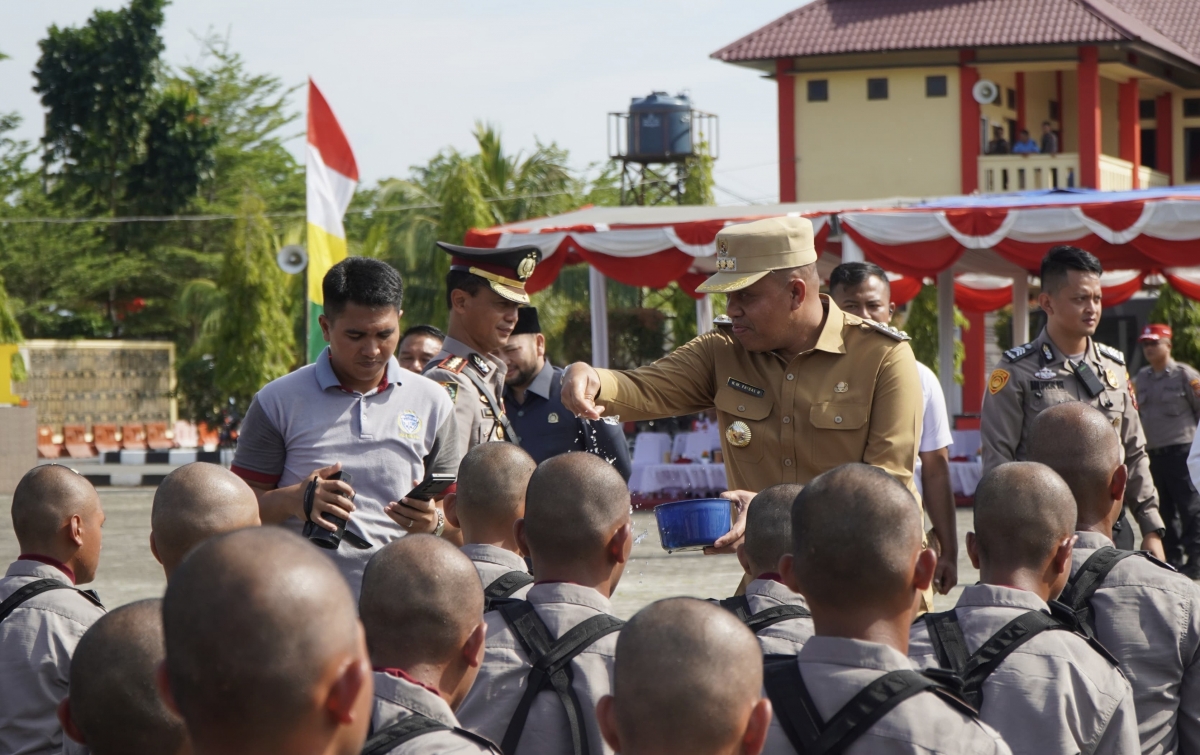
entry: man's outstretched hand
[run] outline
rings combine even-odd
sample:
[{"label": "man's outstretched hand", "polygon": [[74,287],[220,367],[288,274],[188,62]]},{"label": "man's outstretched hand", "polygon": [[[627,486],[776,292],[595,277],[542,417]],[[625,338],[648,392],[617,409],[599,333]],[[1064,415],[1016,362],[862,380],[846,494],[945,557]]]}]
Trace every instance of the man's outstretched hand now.
[{"label": "man's outstretched hand", "polygon": [[734,507],[735,516],[730,531],[716,541],[713,546],[703,549],[706,555],[735,553],[738,545],[742,540],[745,532],[747,513],[749,504],[756,494],[750,491],[740,490],[732,490],[721,493],[720,497],[731,501]]},{"label": "man's outstretched hand", "polygon": [[599,375],[594,368],[584,362],[577,362],[570,365],[565,369],[561,389],[561,399],[566,409],[579,417],[591,420],[599,420],[605,408],[597,405],[594,400],[600,389]]}]

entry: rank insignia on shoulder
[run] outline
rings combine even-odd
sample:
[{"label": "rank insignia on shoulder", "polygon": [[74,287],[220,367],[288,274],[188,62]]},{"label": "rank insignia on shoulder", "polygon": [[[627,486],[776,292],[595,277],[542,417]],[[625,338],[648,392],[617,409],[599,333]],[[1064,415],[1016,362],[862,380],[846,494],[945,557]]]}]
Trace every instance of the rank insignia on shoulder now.
[{"label": "rank insignia on shoulder", "polygon": [[1006,386],[1010,378],[1010,373],[1003,369],[997,368],[992,372],[988,382],[988,390],[991,395],[995,395]]},{"label": "rank insignia on shoulder", "polygon": [[716,315],[713,320],[713,324],[716,326],[731,325],[733,320],[727,315]]},{"label": "rank insignia on shoulder", "polygon": [[748,384],[731,377],[727,381],[727,385],[741,392],[760,398],[765,395],[765,390]]},{"label": "rank insignia on shoulder", "polygon": [[461,373],[466,365],[466,360],[459,356],[449,356],[437,365],[437,368],[446,370],[456,374]]},{"label": "rank insignia on shoulder", "polygon": [[1012,348],[1004,352],[1005,359],[1010,362],[1015,362],[1032,354],[1035,350],[1032,343],[1028,343],[1023,345]]},{"label": "rank insignia on shoulder", "polygon": [[1120,351],[1104,344],[1097,343],[1096,346],[1100,354],[1114,361],[1123,366],[1125,366],[1126,362],[1124,354]]},{"label": "rank insignia on shoulder", "polygon": [[889,325],[887,325],[870,320],[863,319],[862,324],[871,328],[898,341],[904,341],[911,340],[910,335]]},{"label": "rank insignia on shoulder", "polygon": [[445,388],[453,404],[456,403],[459,387],[458,383],[451,381],[449,382],[440,382],[439,384],[444,388]]},{"label": "rank insignia on shoulder", "polygon": [[1048,343],[1043,343],[1041,349],[1043,358],[1046,363],[1052,362],[1055,358],[1053,350]]},{"label": "rank insignia on shoulder", "polygon": [[485,376],[489,375],[493,368],[482,356],[473,353],[468,356],[472,366],[480,373]]}]

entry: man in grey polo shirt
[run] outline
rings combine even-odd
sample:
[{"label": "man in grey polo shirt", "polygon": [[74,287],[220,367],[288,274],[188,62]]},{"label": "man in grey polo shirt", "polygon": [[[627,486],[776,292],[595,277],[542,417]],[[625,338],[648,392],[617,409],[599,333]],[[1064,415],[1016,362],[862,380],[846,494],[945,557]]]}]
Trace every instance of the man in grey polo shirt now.
[{"label": "man in grey polo shirt", "polygon": [[[328,345],[316,361],[268,384],[257,394],[244,419],[232,469],[256,491],[263,524],[281,524],[301,532],[306,518],[303,493],[312,480],[318,480],[310,516],[315,525],[331,531],[336,527],[320,518],[323,513],[349,520],[340,548],[328,551],[357,596],[366,562],[378,548],[407,533],[441,534],[446,519],[435,503],[402,497],[432,473],[456,474],[460,460],[454,408],[445,390],[429,379],[402,370],[393,355],[398,341],[402,283],[399,273],[381,261],[351,256],[331,268],[323,280],[325,314],[319,320]],[[352,484],[327,478],[341,469],[350,474]]]}]

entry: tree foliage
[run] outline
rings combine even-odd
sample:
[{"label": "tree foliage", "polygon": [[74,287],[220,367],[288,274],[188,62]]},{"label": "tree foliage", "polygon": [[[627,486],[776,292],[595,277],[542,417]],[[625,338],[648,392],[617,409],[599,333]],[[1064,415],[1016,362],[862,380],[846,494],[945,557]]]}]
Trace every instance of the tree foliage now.
[{"label": "tree foliage", "polygon": [[1200,365],[1200,304],[1184,296],[1168,285],[1162,285],[1159,290],[1157,301],[1149,316],[1148,322],[1169,324],[1172,329],[1172,359],[1192,365]]},{"label": "tree foliage", "polygon": [[[932,286],[924,286],[918,296],[909,303],[904,328],[911,337],[911,345],[917,360],[929,367],[936,375],[939,371],[938,346],[938,312],[937,289]],[[965,345],[961,339],[954,342],[954,381],[960,384],[964,383],[963,366],[965,358]],[[956,306],[954,312],[955,327],[969,328],[969,322]]]}]

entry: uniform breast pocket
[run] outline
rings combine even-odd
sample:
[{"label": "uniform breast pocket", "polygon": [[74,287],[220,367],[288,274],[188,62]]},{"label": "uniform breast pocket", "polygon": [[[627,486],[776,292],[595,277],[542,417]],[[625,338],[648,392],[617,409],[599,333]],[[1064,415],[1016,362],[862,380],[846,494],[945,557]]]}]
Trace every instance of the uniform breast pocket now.
[{"label": "uniform breast pocket", "polygon": [[823,471],[848,462],[858,462],[862,460],[869,430],[869,406],[862,404],[834,403],[819,403],[810,407],[810,423],[812,427],[812,455],[815,466]]},{"label": "uniform breast pocket", "polygon": [[[738,463],[754,463],[761,460],[766,444],[777,442],[778,433],[769,431],[769,417],[772,413],[773,401],[766,396],[758,397],[724,386],[717,392],[714,402],[723,428],[722,445],[728,454],[727,459]],[[742,424],[748,432],[748,436],[741,432],[738,423]],[[730,435],[736,436],[732,441]]]},{"label": "uniform breast pocket", "polygon": [[1077,400],[1075,396],[1063,388],[1041,388],[1034,390],[1030,390],[1027,395],[1031,406],[1035,411],[1039,412],[1045,409],[1064,403]]}]

